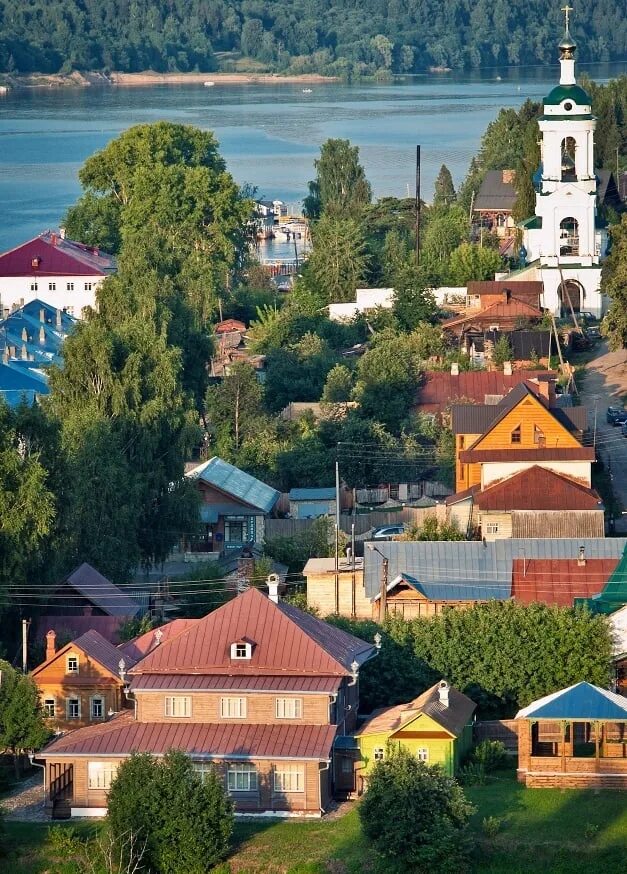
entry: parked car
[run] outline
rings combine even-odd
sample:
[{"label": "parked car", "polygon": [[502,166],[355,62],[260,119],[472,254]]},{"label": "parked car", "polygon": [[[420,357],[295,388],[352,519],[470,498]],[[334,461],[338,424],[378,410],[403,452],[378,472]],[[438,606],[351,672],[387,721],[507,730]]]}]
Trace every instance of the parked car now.
[{"label": "parked car", "polygon": [[598,326],[591,326],[586,328],[586,333],[588,338],[594,341],[600,339],[601,335],[600,330]]},{"label": "parked car", "polygon": [[397,524],[395,525],[391,525],[383,526],[374,530],[371,540],[390,540],[394,537],[404,534],[407,527],[403,524]]},{"label": "parked car", "polygon": [[614,426],[621,426],[627,419],[627,411],[622,408],[614,407],[609,407],[606,416],[608,422]]},{"label": "parked car", "polygon": [[587,323],[593,322],[597,320],[595,316],[591,313],[586,311],[582,311],[577,314],[579,319],[583,320]]}]

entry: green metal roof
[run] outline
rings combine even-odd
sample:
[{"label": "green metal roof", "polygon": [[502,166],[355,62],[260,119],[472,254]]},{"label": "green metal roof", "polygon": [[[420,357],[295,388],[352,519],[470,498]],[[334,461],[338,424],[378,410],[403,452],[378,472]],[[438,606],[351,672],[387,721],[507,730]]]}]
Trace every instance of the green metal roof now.
[{"label": "green metal roof", "polygon": [[525,228],[530,230],[541,229],[542,227],[542,216],[533,216],[523,221],[518,223],[518,227]]},{"label": "green metal roof", "polygon": [[569,100],[578,105],[591,106],[591,98],[580,85],[557,85],[544,100],[544,105],[560,105],[564,100]]},{"label": "green metal roof", "polygon": [[597,595],[591,598],[583,598],[574,600],[576,604],[585,604],[592,612],[606,615],[614,612],[627,603],[627,547],[619,562],[602,591]]},{"label": "green metal roof", "polygon": [[335,488],[329,487],[327,488],[292,488],[289,493],[289,501],[330,501],[335,500],[336,494]]},{"label": "green metal roof", "polygon": [[187,473],[188,478],[199,479],[224,493],[249,505],[265,513],[271,512],[279,497],[279,492],[245,472],[218,457],[214,457]]},{"label": "green metal roof", "polygon": [[627,720],[627,698],[600,688],[586,682],[581,682],[572,686],[541,698],[519,711],[515,718],[560,720],[564,719],[585,720]]}]

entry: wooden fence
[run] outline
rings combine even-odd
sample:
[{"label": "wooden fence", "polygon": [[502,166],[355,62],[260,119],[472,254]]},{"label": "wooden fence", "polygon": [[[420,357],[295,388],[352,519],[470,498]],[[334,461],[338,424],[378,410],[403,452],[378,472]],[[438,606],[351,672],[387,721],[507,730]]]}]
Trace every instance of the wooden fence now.
[{"label": "wooden fence", "polygon": [[479,743],[484,740],[502,741],[509,753],[518,753],[518,723],[514,720],[494,720],[474,723],[474,737],[475,743]]},{"label": "wooden fence", "polygon": [[[445,520],[446,508],[443,504],[432,508],[419,508],[405,507],[397,511],[380,511],[364,514],[352,515],[344,514],[340,515],[340,527],[345,534],[351,535],[351,525],[355,524],[355,537],[361,537],[372,530],[383,526],[402,523],[419,526],[423,524],[427,518],[435,516],[441,520]],[[279,536],[286,537],[295,537],[304,533],[314,524],[315,520],[309,519],[274,519],[270,518],[265,520],[265,535],[267,539]]]}]

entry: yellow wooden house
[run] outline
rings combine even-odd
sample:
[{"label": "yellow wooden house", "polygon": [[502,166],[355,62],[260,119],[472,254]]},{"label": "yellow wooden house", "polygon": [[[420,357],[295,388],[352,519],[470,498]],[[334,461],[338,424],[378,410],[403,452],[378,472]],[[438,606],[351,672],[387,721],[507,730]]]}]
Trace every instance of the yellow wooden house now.
[{"label": "yellow wooden house", "polygon": [[402,745],[411,751],[419,760],[431,765],[439,765],[448,775],[454,775],[472,745],[472,718],[476,705],[471,699],[442,680],[409,703],[375,711],[355,734],[360,753],[360,767],[358,773],[362,789],[376,763],[384,759],[393,745]]},{"label": "yellow wooden house", "polygon": [[549,468],[589,487],[594,448],[582,446],[580,439],[586,427],[586,408],[550,408],[546,399],[535,392],[528,383],[521,383],[509,392],[497,405],[480,405],[461,404],[452,406],[452,426],[456,443],[456,491],[460,492],[477,486],[484,490],[490,483],[498,481],[535,465]]}]

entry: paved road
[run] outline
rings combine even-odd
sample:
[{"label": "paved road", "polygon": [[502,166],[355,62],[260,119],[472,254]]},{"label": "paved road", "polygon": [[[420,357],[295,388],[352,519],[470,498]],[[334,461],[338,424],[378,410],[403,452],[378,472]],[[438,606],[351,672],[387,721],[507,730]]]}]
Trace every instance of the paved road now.
[{"label": "paved road", "polygon": [[[595,357],[586,367],[586,373],[581,386],[581,394],[582,404],[588,407],[591,432],[594,428],[594,412],[596,404],[597,416],[596,443],[603,460],[610,463],[613,479],[614,491],[622,505],[627,511],[627,438],[622,437],[620,429],[607,424],[605,414],[608,406],[614,404],[622,405],[623,398],[627,393],[627,349],[610,353],[606,340],[597,344]],[[616,521],[616,530],[627,534],[627,514]]]}]

